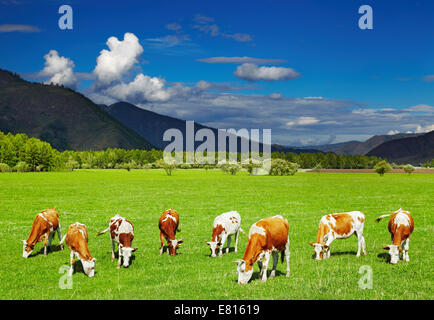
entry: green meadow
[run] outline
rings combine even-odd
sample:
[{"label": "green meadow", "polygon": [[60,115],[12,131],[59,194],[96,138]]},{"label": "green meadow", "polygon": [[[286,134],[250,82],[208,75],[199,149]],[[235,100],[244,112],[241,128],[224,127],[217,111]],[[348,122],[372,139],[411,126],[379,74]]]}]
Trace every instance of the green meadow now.
[{"label": "green meadow", "polygon": [[[433,299],[434,174],[387,174],[381,178],[378,174],[360,173],[298,173],[294,176],[279,177],[265,176],[249,176],[247,172],[240,172],[235,176],[227,175],[218,170],[176,170],[170,177],[162,170],[79,170],[71,172],[27,173],[0,173],[0,299],[243,299]],[[241,225],[247,234],[251,225],[262,218],[279,214],[288,219],[290,228],[291,277],[284,277],[286,266],[279,261],[277,277],[262,283],[258,278],[258,268],[255,264],[252,280],[246,285],[238,286],[235,260],[242,258],[247,241],[246,236],[240,236],[239,250],[213,259],[205,242],[210,240],[213,220],[217,215],[230,210],[237,210],[242,217]],[[86,224],[89,232],[89,249],[96,259],[95,278],[88,278],[81,270],[78,261],[71,289],[61,289],[58,283],[66,279],[63,266],[69,266],[69,248],[62,251],[55,249],[44,258],[42,243],[37,244],[34,253],[27,259],[22,259],[22,240],[27,239],[34,218],[41,210],[53,206],[59,210],[63,236],[70,224],[77,221]],[[365,232],[367,255],[356,259],[357,241],[356,236],[343,240],[336,240],[331,246],[331,258],[323,261],[313,260],[314,249],[307,243],[315,240],[319,219],[326,213],[360,210],[366,215]],[[391,243],[386,219],[377,224],[374,218],[401,208],[411,211],[415,222],[415,229],[410,240],[409,263],[401,261],[396,265],[389,265],[387,252],[381,246]],[[111,246],[108,233],[97,238],[97,232],[107,228],[109,219],[117,213],[128,218],[135,226],[135,237],[133,244],[138,249],[129,268],[116,269],[116,261],[111,262]],[[177,256],[159,255],[159,240],[158,219],[166,208],[176,209],[180,216],[180,232],[176,236],[184,240]],[[361,289],[358,284],[368,271],[372,270],[372,288]],[[60,242],[56,236],[52,244]]]}]

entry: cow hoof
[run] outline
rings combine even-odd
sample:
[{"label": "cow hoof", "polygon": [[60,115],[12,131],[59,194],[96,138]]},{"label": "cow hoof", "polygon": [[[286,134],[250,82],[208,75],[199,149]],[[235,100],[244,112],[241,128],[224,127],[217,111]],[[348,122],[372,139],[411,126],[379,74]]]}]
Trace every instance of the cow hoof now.
[{"label": "cow hoof", "polygon": [[261,282],[265,283],[267,280],[268,279],[261,279]]},{"label": "cow hoof", "polygon": [[269,277],[270,278],[275,278],[275,274],[273,273],[271,273]]},{"label": "cow hoof", "polygon": [[120,264],[117,264],[116,268],[119,269],[120,269]]},{"label": "cow hoof", "polygon": [[289,271],[286,273],[286,277],[289,277],[290,276],[290,272]]}]

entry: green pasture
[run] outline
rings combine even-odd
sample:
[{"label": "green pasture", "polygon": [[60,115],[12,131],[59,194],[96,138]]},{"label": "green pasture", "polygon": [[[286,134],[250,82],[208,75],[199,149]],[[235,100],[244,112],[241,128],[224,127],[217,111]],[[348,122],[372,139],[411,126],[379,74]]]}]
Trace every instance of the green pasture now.
[{"label": "green pasture", "polygon": [[[378,174],[356,173],[298,173],[294,176],[279,177],[265,176],[249,176],[247,172],[241,172],[234,176],[225,174],[218,170],[176,170],[170,177],[162,170],[77,170],[73,172],[24,173],[0,173],[0,299],[433,299],[434,178],[433,174],[387,174],[381,178]],[[247,241],[246,237],[240,236],[238,253],[232,252],[216,258],[210,258],[210,252],[205,242],[211,238],[213,218],[219,214],[231,210],[239,211],[242,219],[242,228],[247,232],[252,224],[262,218],[279,214],[288,219],[290,228],[291,277],[284,277],[286,266],[279,261],[277,277],[264,283],[259,280],[257,264],[251,282],[244,286],[238,286],[235,260],[242,258]],[[30,258],[22,259],[22,240],[27,239],[34,218],[41,210],[53,206],[58,208],[63,235],[70,224],[77,221],[86,224],[89,232],[89,247],[93,256],[97,258],[95,278],[88,278],[80,270],[78,261],[71,289],[61,289],[58,284],[63,281],[62,266],[69,264],[69,250],[60,251],[56,249],[44,258],[42,243],[38,244]],[[312,258],[314,251],[307,243],[315,241],[319,218],[327,213],[361,210],[366,215],[365,234],[368,255],[356,259],[357,241],[355,236],[345,240],[336,240],[331,246],[331,259],[319,262]],[[375,217],[395,211],[401,207],[410,211],[414,217],[415,229],[410,242],[410,263],[400,262],[396,265],[387,264],[388,254],[381,246],[391,243],[386,219],[376,224]],[[138,247],[131,267],[116,269],[116,262],[111,262],[111,246],[108,234],[97,237],[97,232],[107,228],[109,219],[117,213],[128,218],[135,226],[134,246]],[[184,240],[178,256],[159,255],[159,240],[158,219],[166,208],[176,209],[180,215],[180,232],[177,237]],[[367,274],[364,270],[372,270],[372,288],[361,289],[357,282]],[[57,235],[52,244],[59,243]]]}]

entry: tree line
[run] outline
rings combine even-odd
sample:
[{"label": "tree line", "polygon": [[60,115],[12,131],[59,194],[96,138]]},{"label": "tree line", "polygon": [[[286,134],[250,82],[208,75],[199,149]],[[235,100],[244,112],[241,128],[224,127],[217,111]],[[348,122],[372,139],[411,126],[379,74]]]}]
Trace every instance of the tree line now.
[{"label": "tree line", "polygon": [[[21,133],[15,134],[10,133],[6,134],[0,131],[0,172],[15,171],[21,172],[32,171],[70,171],[74,169],[141,169],[164,168],[163,151],[154,149],[150,150],[130,150],[111,148],[101,151],[65,151],[61,152],[51,147],[50,143],[34,138],[30,138],[25,134]],[[372,169],[383,159],[372,156],[350,155],[341,155],[330,153],[302,153],[298,154],[292,153],[274,152],[270,155],[272,159],[281,159],[296,164],[299,168],[350,169]],[[176,166],[183,169],[194,168],[203,168],[207,169],[217,167],[217,165],[205,163],[183,164]],[[434,168],[434,159],[426,165]],[[237,159],[241,160],[241,155],[237,153]],[[246,164],[248,170],[253,165]]]}]

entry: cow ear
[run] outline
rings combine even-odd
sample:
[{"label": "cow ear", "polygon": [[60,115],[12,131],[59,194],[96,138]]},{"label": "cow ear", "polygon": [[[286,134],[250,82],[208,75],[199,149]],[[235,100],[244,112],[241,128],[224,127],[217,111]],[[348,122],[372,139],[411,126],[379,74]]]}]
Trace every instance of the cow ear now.
[{"label": "cow ear", "polygon": [[388,250],[391,248],[387,245],[386,245],[382,247],[384,248],[382,249]]},{"label": "cow ear", "polygon": [[206,244],[210,245],[210,242],[209,241],[205,241]]},{"label": "cow ear", "polygon": [[134,252],[139,248],[134,248],[133,247],[132,252]]},{"label": "cow ear", "polygon": [[27,244],[26,240],[22,240],[23,242],[23,244]]},{"label": "cow ear", "polygon": [[402,253],[402,249],[399,245],[398,248],[398,249],[400,253]]},{"label": "cow ear", "polygon": [[178,239],[178,244],[184,243],[183,242],[183,240],[181,238],[179,241]]},{"label": "cow ear", "polygon": [[310,246],[314,246],[314,243],[312,242],[309,243]]},{"label": "cow ear", "polygon": [[327,249],[329,246],[324,244],[323,247]]},{"label": "cow ear", "polygon": [[90,261],[96,262],[97,260],[98,259],[94,258]]},{"label": "cow ear", "polygon": [[237,259],[239,260],[235,260],[234,263],[238,263],[236,264],[240,265],[245,261],[241,259]]}]

